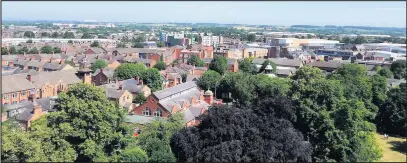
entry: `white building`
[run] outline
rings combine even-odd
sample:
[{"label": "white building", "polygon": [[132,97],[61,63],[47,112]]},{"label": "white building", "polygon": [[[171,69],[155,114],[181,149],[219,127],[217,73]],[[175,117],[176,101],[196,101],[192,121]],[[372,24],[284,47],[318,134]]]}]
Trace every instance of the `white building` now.
[{"label": "white building", "polygon": [[203,36],[201,37],[202,39],[202,45],[207,46],[215,46],[219,45],[220,41],[220,37],[218,36]]}]

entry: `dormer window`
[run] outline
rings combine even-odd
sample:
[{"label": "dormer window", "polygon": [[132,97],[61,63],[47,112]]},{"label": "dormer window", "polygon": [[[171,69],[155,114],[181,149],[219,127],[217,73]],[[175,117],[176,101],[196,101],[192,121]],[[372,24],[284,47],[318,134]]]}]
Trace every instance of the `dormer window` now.
[{"label": "dormer window", "polygon": [[154,117],[162,117],[162,110],[159,108],[157,108],[154,112]]}]

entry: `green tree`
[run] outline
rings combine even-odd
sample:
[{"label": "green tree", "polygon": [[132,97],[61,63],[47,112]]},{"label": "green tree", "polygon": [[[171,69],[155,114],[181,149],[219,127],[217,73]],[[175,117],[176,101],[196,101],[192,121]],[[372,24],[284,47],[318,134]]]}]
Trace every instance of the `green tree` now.
[{"label": "green tree", "polygon": [[379,131],[385,133],[392,134],[405,137],[406,135],[405,131],[407,130],[406,119],[407,115],[406,102],[406,84],[402,83],[399,87],[393,88],[389,91],[387,95],[388,97],[385,102],[380,108],[377,116],[376,119],[377,126]]},{"label": "green tree", "polygon": [[247,40],[250,42],[254,42],[256,38],[256,35],[254,34],[250,34],[247,36]]},{"label": "green tree", "polygon": [[[238,73],[226,73],[222,79],[216,93],[219,95],[223,96],[222,98],[226,101],[232,100],[236,102],[237,105],[247,106],[252,100],[254,96],[252,92],[254,91],[255,87],[253,83],[254,83],[254,77],[241,72],[236,72]],[[230,92],[230,96],[229,98],[229,94]]]},{"label": "green tree", "polygon": [[68,88],[68,91],[59,94],[54,107],[56,112],[47,114],[47,122],[48,126],[56,131],[61,139],[65,140],[73,146],[78,156],[75,161],[86,162],[101,161],[105,162],[112,161],[118,161],[118,152],[122,149],[126,147],[125,139],[130,136],[130,135],[123,125],[125,114],[125,110],[107,99],[104,90],[91,85],[80,83]]},{"label": "green tree", "polygon": [[161,119],[157,119],[148,124],[143,128],[143,132],[137,137],[138,143],[142,149],[146,151],[146,152],[149,157],[149,161],[154,162],[175,162],[175,158],[173,153],[170,147],[170,140],[174,133],[182,129],[184,125],[183,113],[178,112],[170,116],[166,121]]},{"label": "green tree", "polygon": [[391,65],[390,69],[393,73],[395,79],[399,79],[406,78],[406,67],[407,63],[406,60],[398,60],[394,62]]},{"label": "green tree", "polygon": [[145,103],[147,99],[146,98],[143,93],[140,92],[140,93],[135,96],[134,95],[133,103],[140,104],[141,104]]},{"label": "green tree", "polygon": [[125,64],[121,64],[116,70],[115,69],[114,76],[120,80],[122,80],[129,79],[134,77],[138,77],[142,78],[144,74],[147,69],[147,68],[144,64],[140,63],[135,63],[137,64],[131,63],[123,63]]},{"label": "green tree", "polygon": [[247,58],[242,59],[244,60],[239,60],[238,62],[239,68],[239,70],[246,73],[251,73],[250,66],[251,68],[251,63],[249,59]]},{"label": "green tree", "polygon": [[75,37],[73,32],[69,32],[67,31],[63,34],[63,38],[69,39],[70,38],[75,38]]},{"label": "green tree", "polygon": [[47,45],[43,46],[40,50],[41,50],[41,53],[51,54],[53,52],[53,48],[51,46]]},{"label": "green tree", "polygon": [[47,32],[42,32],[41,35],[41,37],[49,37],[51,35]]},{"label": "green tree", "polygon": [[165,44],[161,41],[160,40],[157,44],[157,47],[165,47]]},{"label": "green tree", "polygon": [[20,54],[23,54],[28,52],[30,50],[26,47],[24,47],[18,50],[19,55]]},{"label": "green tree", "polygon": [[38,51],[36,47],[34,47],[28,51],[28,54],[38,54]]},{"label": "green tree", "polygon": [[89,46],[94,47],[99,47],[100,46],[98,41],[95,41]]},{"label": "green tree", "polygon": [[259,74],[260,73],[264,72],[266,67],[268,66],[266,65],[271,65],[272,67],[272,71],[274,74],[277,70],[277,67],[275,63],[269,60],[265,60],[259,70]]},{"label": "green tree", "polygon": [[7,55],[8,51],[7,48],[3,47],[1,47],[1,55]]},{"label": "green tree", "polygon": [[154,68],[158,69],[159,71],[167,69],[166,68],[166,64],[162,61],[157,62],[154,66]]},{"label": "green tree", "polygon": [[144,48],[144,45],[140,42],[134,42],[132,46],[134,48]]},{"label": "green tree", "polygon": [[17,50],[15,46],[11,46],[9,49],[9,53],[12,54],[17,54]]},{"label": "green tree", "polygon": [[30,31],[25,31],[24,33],[24,37],[31,38],[35,38],[35,36],[34,32]]},{"label": "green tree", "polygon": [[102,69],[106,67],[108,65],[106,61],[107,60],[99,59],[97,60],[96,60],[94,64],[92,64],[91,68],[94,73],[97,69]]},{"label": "green tree", "polygon": [[71,44],[74,42],[72,40],[68,40],[68,43]]},{"label": "green tree", "polygon": [[179,61],[180,60],[176,59],[171,63],[172,67],[175,67],[173,66],[178,65]]},{"label": "green tree", "polygon": [[122,42],[121,42],[117,44],[116,48],[126,48],[126,44]]},{"label": "green tree", "polygon": [[374,104],[379,107],[383,104],[386,99],[387,83],[386,77],[378,75],[375,75],[371,77],[372,89],[373,96],[372,99],[373,104]]},{"label": "green tree", "polygon": [[53,32],[51,35],[52,38],[58,38],[59,37],[59,33],[57,32]]},{"label": "green tree", "polygon": [[122,151],[120,160],[123,162],[148,162],[148,157],[145,151],[144,151],[138,147],[130,147],[132,148],[127,148]]},{"label": "green tree", "polygon": [[61,48],[57,47],[53,47],[53,52],[56,53],[61,53]]},{"label": "green tree", "polygon": [[228,67],[227,60],[224,56],[221,56],[217,55],[219,56],[215,56],[213,60],[211,62],[208,69],[213,70],[217,72],[222,75],[226,72]]},{"label": "green tree", "polygon": [[197,83],[200,88],[204,90],[206,90],[210,89],[211,91],[215,91],[215,88],[220,84],[221,76],[218,72],[212,70],[208,70],[199,78]]},{"label": "green tree", "polygon": [[162,81],[161,74],[160,74],[158,69],[154,68],[151,68],[147,69],[142,77],[143,81],[146,85],[148,85],[152,92],[154,92],[162,89]]},{"label": "green tree", "polygon": [[27,40],[26,43],[32,43],[34,42],[30,39],[31,40]]},{"label": "green tree", "polygon": [[94,37],[88,33],[84,33],[81,37],[83,39],[90,39]]},{"label": "green tree", "polygon": [[354,39],[353,44],[362,44],[367,43],[367,42],[364,36],[357,36],[355,40]]},{"label": "green tree", "polygon": [[379,70],[378,73],[378,74],[387,78],[392,78],[393,75],[390,69],[388,68],[383,68]]},{"label": "green tree", "polygon": [[197,56],[196,55],[192,55],[187,61],[187,64],[192,65],[194,65],[198,67],[202,67],[204,66],[204,62]]}]

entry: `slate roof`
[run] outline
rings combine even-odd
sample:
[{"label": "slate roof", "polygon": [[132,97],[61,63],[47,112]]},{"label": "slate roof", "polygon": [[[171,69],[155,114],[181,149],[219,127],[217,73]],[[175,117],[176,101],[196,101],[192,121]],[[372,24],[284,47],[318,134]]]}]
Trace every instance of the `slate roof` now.
[{"label": "slate roof", "polygon": [[340,67],[343,63],[338,62],[334,61],[322,62],[315,61],[317,62],[312,62],[308,64],[313,67],[326,68],[336,68]]},{"label": "slate roof", "polygon": [[61,64],[57,62],[48,62],[43,65],[43,69],[49,69],[53,70],[57,71],[55,70],[60,70],[64,68],[67,64],[63,63]]},{"label": "slate roof", "polygon": [[119,99],[125,92],[125,90],[119,90],[115,88],[103,87],[102,87],[105,91],[108,98]]},{"label": "slate roof", "polygon": [[[114,69],[112,68],[103,68],[103,72],[102,72],[105,76],[109,78],[113,78],[114,74]],[[100,73],[101,69],[97,69],[92,75],[93,76],[95,76]]]},{"label": "slate roof", "polygon": [[[15,116],[17,120],[23,121],[27,121],[28,120],[32,117],[32,113],[34,106],[34,105],[32,101],[26,101],[21,103],[9,105],[7,106],[8,110],[8,112],[12,112],[14,113],[9,113],[10,116]],[[36,99],[36,103],[41,106],[43,112],[48,112],[55,111],[54,108],[55,104],[56,105],[55,101],[56,97],[52,97],[48,98]]]},{"label": "slate roof", "polygon": [[166,50],[160,49],[156,49],[140,48],[117,48],[113,50],[117,50],[117,52],[121,54],[138,53],[162,53]]},{"label": "slate roof", "polygon": [[193,81],[198,79],[203,75],[196,75],[188,74],[187,77],[186,82]]},{"label": "slate roof", "polygon": [[[140,93],[143,88],[148,87],[147,85],[138,85],[138,83],[133,77],[132,79],[122,80],[124,81],[119,81],[123,88],[123,90],[126,90],[132,93]],[[115,83],[110,83],[108,84],[100,85],[100,87],[107,88],[113,88],[117,89],[119,88],[119,84]]]},{"label": "slate roof", "polygon": [[32,75],[32,79],[33,83],[36,88],[40,88],[45,84],[47,83],[56,84],[61,80],[63,82],[67,84],[74,84],[82,82],[82,81],[76,74],[77,71],[74,69],[70,70],[55,71],[47,72],[40,72],[34,75]]},{"label": "slate roof", "polygon": [[2,94],[7,93],[15,92],[25,90],[30,90],[35,88],[35,85],[34,85],[26,79],[26,74],[16,74],[14,75],[2,76]]},{"label": "slate roof", "polygon": [[190,82],[186,82],[175,86],[173,87],[158,91],[153,93],[155,97],[157,97],[159,100],[170,96],[178,93],[184,91],[189,90],[187,89],[197,88],[197,86],[195,82],[191,81]]}]

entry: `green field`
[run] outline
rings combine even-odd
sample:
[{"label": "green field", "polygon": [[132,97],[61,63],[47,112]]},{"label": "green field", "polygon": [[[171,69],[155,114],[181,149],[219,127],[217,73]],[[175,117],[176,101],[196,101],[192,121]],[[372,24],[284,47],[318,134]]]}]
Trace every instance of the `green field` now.
[{"label": "green field", "polygon": [[383,153],[383,157],[380,159],[376,161],[378,162],[407,162],[406,157],[407,148],[406,139],[394,137],[390,137],[386,140],[385,140],[383,135],[377,133],[376,136],[376,141],[381,148],[382,146]]}]

